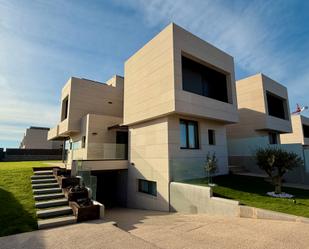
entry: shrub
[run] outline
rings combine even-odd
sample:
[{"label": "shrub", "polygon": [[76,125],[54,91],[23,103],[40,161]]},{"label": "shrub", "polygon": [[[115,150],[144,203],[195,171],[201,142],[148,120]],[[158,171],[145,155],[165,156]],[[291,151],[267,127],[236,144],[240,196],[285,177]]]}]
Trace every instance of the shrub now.
[{"label": "shrub", "polygon": [[282,178],[285,173],[295,168],[303,165],[303,161],[296,153],[290,152],[285,151],[280,148],[261,148],[256,151],[256,155],[257,163],[260,169],[264,170],[272,180],[272,181],[275,186],[275,193],[280,195],[282,186]]}]

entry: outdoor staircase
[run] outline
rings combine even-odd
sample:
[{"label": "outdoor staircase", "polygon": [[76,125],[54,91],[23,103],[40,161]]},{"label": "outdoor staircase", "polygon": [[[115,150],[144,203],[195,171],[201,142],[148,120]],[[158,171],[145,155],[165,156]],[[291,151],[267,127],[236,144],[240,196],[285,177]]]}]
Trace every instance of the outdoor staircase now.
[{"label": "outdoor staircase", "polygon": [[72,224],[76,223],[76,218],[73,214],[72,209],[68,206],[69,202],[65,197],[54,175],[52,169],[46,170],[34,171],[34,175],[31,177],[31,181],[33,190],[33,194],[35,202],[35,206],[37,209],[38,229],[48,228]]}]

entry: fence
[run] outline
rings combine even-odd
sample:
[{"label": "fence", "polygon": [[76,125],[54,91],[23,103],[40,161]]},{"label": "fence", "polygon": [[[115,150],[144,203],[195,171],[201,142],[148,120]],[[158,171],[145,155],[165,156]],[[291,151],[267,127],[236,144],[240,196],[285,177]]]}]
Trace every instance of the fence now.
[{"label": "fence", "polygon": [[62,149],[21,149],[9,148],[4,151],[4,149],[0,147],[0,161],[29,161],[50,160],[61,160],[62,158]]}]

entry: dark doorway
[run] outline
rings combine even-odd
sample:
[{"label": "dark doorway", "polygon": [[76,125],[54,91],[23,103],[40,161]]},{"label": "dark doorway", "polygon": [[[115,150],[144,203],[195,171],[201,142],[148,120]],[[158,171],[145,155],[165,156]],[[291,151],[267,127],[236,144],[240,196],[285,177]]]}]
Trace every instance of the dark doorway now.
[{"label": "dark doorway", "polygon": [[124,159],[127,159],[128,157],[128,132],[126,131],[117,131],[116,134],[116,144],[124,144],[125,148],[125,152]]},{"label": "dark doorway", "polygon": [[126,188],[127,190],[126,184],[127,174],[126,170],[110,170],[106,171],[92,171],[91,174],[97,177],[97,191],[96,196],[97,201],[101,202],[107,208],[117,207],[126,205]]}]

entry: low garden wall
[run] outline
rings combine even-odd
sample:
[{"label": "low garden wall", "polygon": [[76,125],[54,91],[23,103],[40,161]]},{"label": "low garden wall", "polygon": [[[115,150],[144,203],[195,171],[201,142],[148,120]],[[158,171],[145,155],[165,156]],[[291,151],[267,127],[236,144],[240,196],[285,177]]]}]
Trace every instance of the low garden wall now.
[{"label": "low garden wall", "polygon": [[210,187],[207,187],[189,184],[174,182],[170,182],[170,204],[173,211],[195,214],[205,213],[209,214],[218,215],[234,216],[239,216],[239,203],[240,202],[212,196],[212,192]]},{"label": "low garden wall", "polygon": [[0,150],[0,161],[29,161],[50,160],[61,160],[62,158],[62,149],[7,149],[4,152],[2,148]]},{"label": "low garden wall", "polygon": [[309,223],[309,218],[302,217],[279,212],[272,211],[248,206],[244,206],[240,205],[238,201],[221,198],[212,196],[212,192],[210,187],[174,182],[170,182],[170,203],[172,211],[184,213],[195,214],[201,214],[220,215],[234,217],[277,220],[302,222]]}]

